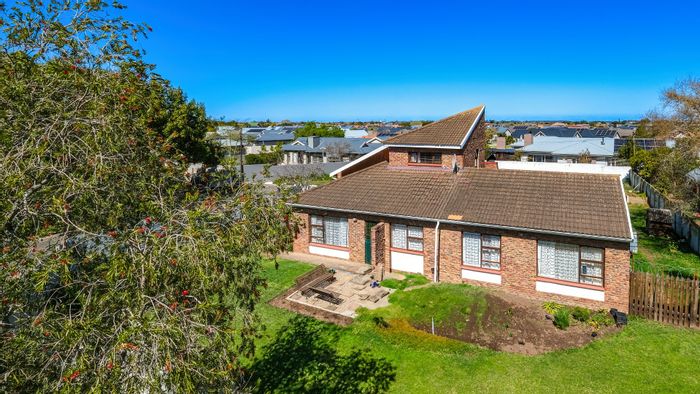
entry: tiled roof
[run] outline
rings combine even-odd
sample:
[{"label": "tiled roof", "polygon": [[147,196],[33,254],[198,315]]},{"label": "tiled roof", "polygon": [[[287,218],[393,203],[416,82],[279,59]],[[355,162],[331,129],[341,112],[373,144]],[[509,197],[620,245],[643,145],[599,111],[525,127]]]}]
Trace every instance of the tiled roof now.
[{"label": "tiled roof", "polygon": [[449,146],[453,147],[460,146],[464,142],[467,135],[475,126],[479,119],[484,109],[483,105],[471,109],[434,122],[427,125],[386,140],[384,144],[397,145],[416,145]]},{"label": "tiled roof", "polygon": [[423,171],[415,169],[392,167],[385,162],[341,178],[329,184],[301,194],[297,206],[328,208],[343,211],[358,211],[385,215],[436,220],[449,220],[479,225],[571,234],[584,237],[588,236],[631,240],[626,204],[618,177],[610,175],[466,168],[456,173],[448,171]]}]

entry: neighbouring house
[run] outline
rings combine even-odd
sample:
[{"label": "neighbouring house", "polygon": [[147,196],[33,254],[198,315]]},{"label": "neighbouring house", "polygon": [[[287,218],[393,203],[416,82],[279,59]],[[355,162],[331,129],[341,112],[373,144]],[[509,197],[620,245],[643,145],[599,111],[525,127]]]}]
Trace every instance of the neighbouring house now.
[{"label": "neighbouring house", "polygon": [[511,146],[521,153],[520,159],[524,161],[547,162],[559,162],[576,163],[585,160],[592,163],[611,163],[615,152],[614,151],[615,144],[613,138],[603,138],[595,139],[570,137],[572,138],[560,137],[533,137],[531,143],[527,137],[519,144],[514,144]]},{"label": "neighbouring house", "polygon": [[283,158],[282,164],[297,164],[320,163],[349,161],[354,160],[382,146],[380,138],[356,138],[322,137],[311,136],[297,139],[293,143],[282,146]]},{"label": "neighbouring house", "polygon": [[614,141],[614,149],[615,155],[624,146],[631,142],[635,144],[638,149],[646,150],[650,150],[663,147],[674,148],[676,143],[675,139],[665,139],[643,138],[619,138]]},{"label": "neighbouring house", "polygon": [[614,129],[599,128],[591,129],[582,129],[570,127],[544,127],[542,128],[517,128],[511,135],[517,139],[523,139],[526,134],[531,134],[535,137],[549,137],[572,138],[619,138],[618,132]]},{"label": "neighbouring house", "polygon": [[615,308],[627,312],[629,295],[630,246],[633,236],[623,187],[619,176],[613,175],[507,170],[482,167],[485,142],[484,107],[479,106],[385,141],[383,147],[333,172],[338,179],[328,184],[303,193],[292,206],[301,224],[293,246],[295,252],[323,255],[374,266],[377,273],[389,271],[419,273],[436,282],[465,283],[489,286],[538,299],[585,305],[594,308]]},{"label": "neighbouring house", "polygon": [[364,138],[369,136],[369,132],[365,129],[356,129],[345,127],[346,128],[342,128],[345,138]]}]

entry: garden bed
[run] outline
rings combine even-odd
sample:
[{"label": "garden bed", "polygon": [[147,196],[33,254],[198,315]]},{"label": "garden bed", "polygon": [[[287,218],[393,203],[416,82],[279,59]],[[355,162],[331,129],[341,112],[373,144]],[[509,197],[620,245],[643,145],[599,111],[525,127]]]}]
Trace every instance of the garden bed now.
[{"label": "garden bed", "polygon": [[432,334],[434,318],[434,334],[475,344],[495,350],[525,354],[539,354],[555,350],[579,347],[618,330],[615,326],[601,326],[594,328],[591,324],[570,318],[570,326],[562,331],[553,324],[553,316],[546,313],[541,303],[509,294],[463,285],[441,285],[422,288],[407,292],[399,292],[391,297],[390,301],[402,310],[401,312],[413,327]]}]

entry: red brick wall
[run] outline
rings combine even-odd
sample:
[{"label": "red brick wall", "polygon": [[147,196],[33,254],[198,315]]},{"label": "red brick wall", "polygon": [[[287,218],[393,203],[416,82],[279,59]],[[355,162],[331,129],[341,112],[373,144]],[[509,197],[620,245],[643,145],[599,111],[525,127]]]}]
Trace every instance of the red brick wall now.
[{"label": "red brick wall", "polygon": [[465,149],[461,157],[464,160],[460,164],[461,167],[475,167],[475,160],[478,154],[479,162],[483,161],[485,156],[484,151],[487,143],[486,138],[486,125],[482,117],[465,145]]},{"label": "red brick wall", "polygon": [[349,234],[348,245],[350,249],[350,261],[361,263],[365,263],[365,220],[354,218],[349,218],[348,223],[348,232]]},{"label": "red brick wall", "polygon": [[[600,245],[592,244],[591,246],[605,246],[605,301],[603,302],[535,291],[535,284],[537,276],[537,238],[531,236],[514,234],[510,235],[501,234],[501,278],[502,282],[501,286],[478,282],[461,280],[461,273],[462,266],[461,255],[461,231],[446,229],[441,231],[441,253],[449,253],[440,257],[440,280],[453,283],[467,282],[474,284],[492,287],[498,287],[510,292],[545,301],[553,301],[569,304],[586,306],[595,309],[606,309],[614,307],[622,311],[627,311],[629,302],[629,253],[626,245]],[[571,239],[563,238],[557,241],[578,244],[582,242]]]},{"label": "red brick wall", "polygon": [[[460,151],[452,149],[431,149],[409,148],[401,148],[389,147],[389,165],[392,166],[404,167],[409,165],[419,167],[421,165],[409,164],[409,157],[408,155],[409,151],[414,152],[418,151],[429,152],[438,152],[442,153],[442,164],[440,167],[444,168],[451,169],[454,161],[458,166],[462,167],[464,160]],[[427,167],[437,167],[439,166],[424,166]]]},{"label": "red brick wall", "polygon": [[293,251],[300,253],[308,253],[309,235],[309,227],[310,223],[309,214],[300,212],[295,212],[295,215],[299,221],[299,225],[297,233],[293,243]]},{"label": "red brick wall", "polygon": [[[627,245],[623,243],[604,243],[587,241],[590,246],[605,247],[605,302],[596,301],[540,292],[534,290],[537,274],[537,239],[543,239],[576,244],[582,244],[581,240],[562,237],[535,236],[527,233],[505,232],[493,232],[489,233],[501,235],[501,286],[471,281],[469,283],[483,286],[498,287],[506,291],[545,301],[547,300],[576,305],[582,305],[595,309],[605,309],[613,307],[623,311],[628,311],[629,295],[629,254]],[[385,271],[389,271],[391,267],[390,249],[391,245],[390,223],[399,223],[422,226],[424,237],[424,275],[432,280],[435,248],[434,241],[434,228],[432,224],[376,218],[349,218],[349,238],[350,260],[362,264],[364,263],[364,232],[365,220],[387,223],[383,228],[384,240]],[[468,282],[461,279],[462,261],[462,231],[484,232],[479,229],[447,225],[443,225],[440,230],[439,267],[439,281],[453,283]],[[301,223],[294,245],[294,252],[308,253],[309,228],[309,215],[305,213],[297,213]]]}]

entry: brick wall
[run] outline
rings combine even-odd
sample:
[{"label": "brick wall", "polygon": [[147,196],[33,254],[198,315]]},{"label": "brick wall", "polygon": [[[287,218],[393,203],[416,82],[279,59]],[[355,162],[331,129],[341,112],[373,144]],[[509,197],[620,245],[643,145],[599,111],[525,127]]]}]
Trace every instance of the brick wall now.
[{"label": "brick wall", "polygon": [[309,220],[309,216],[307,213],[299,212],[295,212],[295,216],[299,222],[299,225],[296,236],[293,243],[293,251],[300,253],[308,253],[309,235],[309,227],[310,223]]},{"label": "brick wall", "polygon": [[[605,301],[601,302],[593,300],[540,292],[536,291],[537,265],[537,238],[526,234],[501,234],[501,278],[502,282],[500,286],[486,283],[462,280],[461,275],[462,264],[461,257],[461,232],[453,229],[445,229],[441,231],[440,281],[455,283],[467,282],[473,284],[499,288],[517,294],[545,301],[554,301],[574,305],[581,305],[594,309],[601,309],[616,308],[622,311],[627,311],[629,302],[629,253],[626,244],[590,244],[590,246],[604,247],[605,259]],[[540,237],[550,240],[577,244],[582,241],[569,238]]]},{"label": "brick wall", "polygon": [[461,157],[463,161],[460,164],[461,167],[475,167],[475,160],[478,156],[479,163],[483,161],[485,156],[484,151],[487,142],[486,139],[486,125],[482,117],[465,145],[465,149]]},{"label": "brick wall", "polygon": [[350,251],[350,261],[361,263],[365,263],[365,221],[357,218],[349,218],[348,223],[349,228],[348,229],[349,234],[348,244]]},{"label": "brick wall", "polygon": [[[409,166],[409,152],[416,152],[420,151],[427,152],[442,152],[442,163],[441,168],[452,169],[454,161],[458,166],[463,167],[464,160],[462,156],[462,152],[454,149],[431,149],[409,148],[401,148],[389,147],[389,165],[392,166],[402,167]],[[420,165],[410,164],[412,166],[418,166]],[[428,166],[431,167],[438,167],[436,166]]]},{"label": "brick wall", "polygon": [[[628,246],[623,243],[585,241],[564,237],[547,236],[516,232],[492,231],[488,233],[501,236],[501,285],[495,285],[463,280],[461,276],[462,268],[462,231],[483,232],[483,229],[446,225],[440,227],[439,270],[439,281],[450,283],[467,283],[500,288],[506,291],[536,299],[585,306],[595,309],[607,309],[613,307],[623,311],[628,311],[629,283],[629,272],[630,268]],[[605,248],[605,302],[596,301],[540,292],[534,290],[537,276],[537,239],[586,245]],[[432,223],[404,221],[393,219],[351,217],[348,222],[349,226],[349,238],[350,260],[360,264],[364,264],[364,227],[367,220],[385,223],[380,229],[384,238],[384,254],[385,270],[389,271],[391,267],[391,246],[390,223],[398,223],[423,226],[424,260],[424,275],[432,280],[435,248],[434,241],[434,227]],[[294,245],[294,252],[308,253],[308,236],[309,217],[308,213],[296,213],[301,223]],[[378,256],[376,249],[380,243],[373,244],[373,255]],[[375,233],[373,241],[377,240]]]}]

